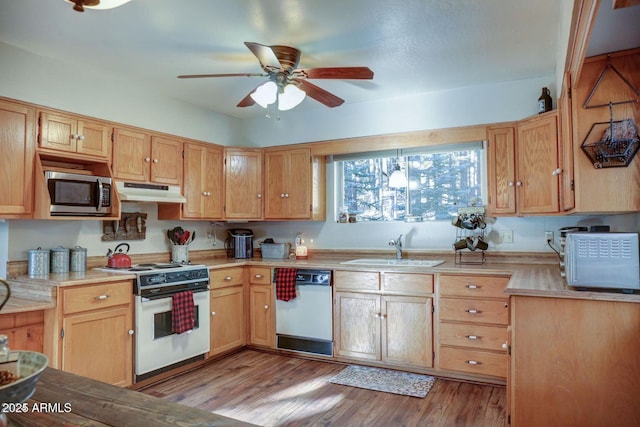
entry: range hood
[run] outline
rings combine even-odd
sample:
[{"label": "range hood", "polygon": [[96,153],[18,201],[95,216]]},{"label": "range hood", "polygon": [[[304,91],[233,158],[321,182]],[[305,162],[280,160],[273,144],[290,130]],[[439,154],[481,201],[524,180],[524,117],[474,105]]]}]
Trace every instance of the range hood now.
[{"label": "range hood", "polygon": [[180,187],[176,186],[156,184],[126,182],[116,181],[117,192],[121,202],[145,202],[168,203],[186,203],[186,198],[182,196]]}]

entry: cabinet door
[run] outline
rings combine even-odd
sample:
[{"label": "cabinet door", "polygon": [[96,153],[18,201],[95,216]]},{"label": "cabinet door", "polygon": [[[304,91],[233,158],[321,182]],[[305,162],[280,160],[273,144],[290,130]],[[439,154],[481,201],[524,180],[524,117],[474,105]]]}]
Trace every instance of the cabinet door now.
[{"label": "cabinet door", "polygon": [[254,286],[250,287],[249,293],[250,295],[250,338],[251,344],[269,347],[274,347],[275,341],[274,316],[273,303],[273,294],[271,286]]},{"label": "cabinet door", "polygon": [[133,338],[130,332],[133,328],[132,321],[132,306],[119,306],[116,307],[64,316],[63,323],[62,370],[84,376],[118,386],[126,386],[132,383],[133,371],[132,362]]},{"label": "cabinet door", "polygon": [[334,326],[335,352],[336,356],[342,356],[373,360],[380,360],[381,355],[380,296],[371,294],[343,292],[336,292],[334,306]]},{"label": "cabinet door", "polygon": [[77,119],[67,116],[44,112],[40,112],[40,131],[39,144],[41,148],[53,149],[59,151],[63,151],[72,153],[76,153],[76,146],[78,138]]},{"label": "cabinet door", "polygon": [[223,216],[224,203],[223,194],[224,189],[223,184],[223,150],[212,147],[207,147],[204,153],[202,167],[204,179],[202,183],[202,193],[204,193],[202,208],[202,212],[203,218],[210,219],[221,219]]},{"label": "cabinet door", "polygon": [[287,214],[287,192],[286,181],[292,179],[289,175],[287,169],[287,156],[285,151],[265,152],[264,162],[265,168],[265,198],[264,215],[265,219],[279,219],[286,218]]},{"label": "cabinet door", "polygon": [[227,150],[225,153],[225,217],[228,219],[262,219],[262,200],[263,196],[262,189],[262,152],[258,150]]},{"label": "cabinet door", "polygon": [[109,158],[111,145],[111,127],[105,124],[98,122],[83,120],[79,120],[77,127],[78,138],[76,148],[77,153],[89,155],[96,157]]},{"label": "cabinet door", "polygon": [[35,109],[30,107],[0,100],[0,148],[0,180],[4,185],[0,185],[0,217],[25,217],[33,212],[33,170],[36,135],[36,128]]},{"label": "cabinet door", "polygon": [[433,303],[433,298],[401,296],[382,296],[382,322],[384,329],[382,335],[382,360],[389,363],[425,367],[433,367],[432,311]]},{"label": "cabinet door", "polygon": [[523,121],[518,124],[517,152],[517,173],[518,209],[521,214],[532,213],[554,213],[559,211],[559,178],[555,171],[559,168],[558,159],[558,140],[557,113],[553,112],[528,120]]},{"label": "cabinet door", "polygon": [[516,214],[515,159],[515,130],[513,126],[505,126],[503,127],[495,127],[489,128],[487,132],[488,144],[488,165],[489,211],[496,215],[503,215]]},{"label": "cabinet door", "polygon": [[243,290],[243,286],[235,286],[226,288],[217,289],[211,290],[211,335],[209,356],[217,355],[230,350],[244,346],[245,342],[244,299]]},{"label": "cabinet door", "polygon": [[296,149],[288,151],[288,170],[286,196],[287,206],[286,217],[290,219],[309,219],[311,214],[311,174],[310,149]]},{"label": "cabinet door", "polygon": [[114,132],[113,157],[113,177],[122,180],[148,182],[150,175],[150,136],[145,133],[132,130],[116,128]]},{"label": "cabinet door", "polygon": [[183,162],[182,153],[182,141],[156,136],[151,137],[151,161],[150,180],[155,183],[175,185],[180,185],[182,181],[182,166]]}]

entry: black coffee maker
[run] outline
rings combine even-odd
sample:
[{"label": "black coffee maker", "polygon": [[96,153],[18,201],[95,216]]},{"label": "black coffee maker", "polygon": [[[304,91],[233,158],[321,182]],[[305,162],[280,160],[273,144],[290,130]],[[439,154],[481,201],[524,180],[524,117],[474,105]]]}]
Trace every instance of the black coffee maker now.
[{"label": "black coffee maker", "polygon": [[225,241],[225,248],[228,258],[243,259],[252,258],[253,254],[253,239],[254,235],[252,230],[246,229],[228,229],[229,236]]}]

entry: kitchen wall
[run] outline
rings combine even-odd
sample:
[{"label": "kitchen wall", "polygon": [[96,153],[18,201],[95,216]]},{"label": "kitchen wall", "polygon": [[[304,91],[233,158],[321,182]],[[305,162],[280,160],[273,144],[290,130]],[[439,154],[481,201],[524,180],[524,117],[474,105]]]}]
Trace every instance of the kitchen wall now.
[{"label": "kitchen wall", "polygon": [[[383,103],[348,104],[332,110],[323,107],[307,112],[291,110],[277,120],[260,117],[244,121],[201,110],[196,107],[163,97],[145,88],[144,82],[130,82],[93,71],[73,69],[54,59],[38,57],[0,43],[0,55],[3,65],[3,77],[0,81],[0,95],[119,122],[225,145],[264,146],[378,134],[515,120],[535,114],[541,86],[549,86],[555,99],[556,75],[543,76],[533,79],[458,89],[391,100]],[[333,194],[328,195],[328,219],[325,223],[296,222],[213,225],[206,221],[184,222],[157,220],[157,207],[152,204],[125,204],[125,211],[148,212],[146,241],[130,241],[132,253],[156,253],[169,251],[165,230],[179,225],[196,231],[197,237],[192,249],[222,248],[226,228],[253,228],[258,241],[271,236],[278,241],[292,241],[296,232],[303,232],[308,247],[322,249],[370,249],[391,250],[387,242],[404,233],[406,249],[435,250],[450,250],[456,230],[447,222],[405,224],[373,223],[337,224],[333,218]],[[10,220],[0,224],[0,264],[4,265],[3,259],[24,261],[30,248],[80,245],[88,248],[88,256],[101,256],[115,246],[115,242],[102,242],[102,221],[36,221]],[[570,216],[515,218],[500,218],[490,225],[490,251],[548,252],[543,231],[578,224],[611,224],[616,231],[640,231],[638,214],[614,216]],[[499,244],[495,235],[501,229],[514,231],[514,243]],[[207,238],[207,234],[216,232],[216,238]]]}]

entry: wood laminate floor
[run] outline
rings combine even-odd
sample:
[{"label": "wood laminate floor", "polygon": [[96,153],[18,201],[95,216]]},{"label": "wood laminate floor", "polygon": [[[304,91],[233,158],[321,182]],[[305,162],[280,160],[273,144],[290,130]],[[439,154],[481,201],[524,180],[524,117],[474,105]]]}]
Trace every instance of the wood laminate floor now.
[{"label": "wood laminate floor", "polygon": [[355,388],[330,383],[329,379],[344,369],[345,365],[284,356],[251,350],[244,350],[177,377],[146,388],[142,392],[178,403],[262,426],[443,426],[504,427],[506,423],[506,388],[438,379],[425,399]]}]

